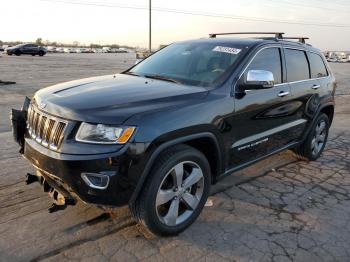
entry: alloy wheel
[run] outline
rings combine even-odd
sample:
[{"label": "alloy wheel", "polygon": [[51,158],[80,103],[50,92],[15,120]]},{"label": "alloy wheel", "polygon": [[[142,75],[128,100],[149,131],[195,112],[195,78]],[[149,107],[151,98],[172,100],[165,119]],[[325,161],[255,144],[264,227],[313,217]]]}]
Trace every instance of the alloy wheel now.
[{"label": "alloy wheel", "polygon": [[186,161],[177,164],[168,172],[162,181],[158,190],[155,204],[158,218],[164,224],[168,226],[175,226],[184,222],[191,216],[196,209],[203,195],[204,185],[204,178],[202,170],[196,163],[190,161]]},{"label": "alloy wheel", "polygon": [[315,134],[311,142],[311,147],[312,153],[315,157],[321,151],[325,143],[326,139],[327,132],[326,123],[324,120],[322,120],[316,125]]}]

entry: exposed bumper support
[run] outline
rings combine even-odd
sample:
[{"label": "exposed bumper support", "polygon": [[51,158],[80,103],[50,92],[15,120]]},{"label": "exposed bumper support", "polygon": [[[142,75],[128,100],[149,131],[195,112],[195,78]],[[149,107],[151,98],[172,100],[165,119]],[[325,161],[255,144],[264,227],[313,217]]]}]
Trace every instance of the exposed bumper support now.
[{"label": "exposed bumper support", "polygon": [[22,155],[24,152],[24,138],[26,130],[27,111],[30,103],[30,100],[27,96],[24,101],[24,103],[21,110],[12,109],[10,117],[14,139],[20,146],[20,151],[19,151]]},{"label": "exposed bumper support", "polygon": [[53,200],[53,201],[52,205],[48,208],[49,213],[52,213],[60,210],[64,210],[69,205],[75,205],[76,201],[74,197],[66,190],[61,186],[57,184],[54,180],[46,176],[42,175],[35,175],[28,173],[27,172],[26,179],[26,183],[27,185],[31,184],[35,182],[39,182],[42,186],[45,193],[46,191]]}]

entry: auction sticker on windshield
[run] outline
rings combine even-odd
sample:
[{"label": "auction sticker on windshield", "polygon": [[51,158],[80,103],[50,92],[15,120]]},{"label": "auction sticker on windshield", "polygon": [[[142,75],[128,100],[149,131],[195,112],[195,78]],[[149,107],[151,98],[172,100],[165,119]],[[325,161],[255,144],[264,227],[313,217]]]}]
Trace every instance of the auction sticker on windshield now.
[{"label": "auction sticker on windshield", "polygon": [[233,48],[231,47],[217,46],[212,50],[216,52],[221,52],[233,54],[237,55],[238,54],[241,52],[241,49]]}]

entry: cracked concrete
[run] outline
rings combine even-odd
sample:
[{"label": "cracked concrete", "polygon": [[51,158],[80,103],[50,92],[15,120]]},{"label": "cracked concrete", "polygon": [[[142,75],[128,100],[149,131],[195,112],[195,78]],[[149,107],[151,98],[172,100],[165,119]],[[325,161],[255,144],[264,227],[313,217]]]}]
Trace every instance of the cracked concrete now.
[{"label": "cracked concrete", "polygon": [[[133,221],[127,208],[120,208],[109,214],[95,207],[80,203],[75,207],[69,207],[64,211],[51,214],[46,213],[51,199],[36,185],[24,186],[24,174],[32,169],[27,162],[20,157],[14,144],[5,118],[7,113],[3,110],[0,125],[0,167],[0,261],[162,261],[166,260],[187,261],[350,261],[350,164],[350,109],[347,83],[349,79],[350,64],[332,65],[340,81],[337,99],[337,112],[326,149],[321,158],[314,162],[299,161],[289,152],[284,152],[236,173],[222,181],[213,190],[213,206],[205,208],[199,218],[188,230],[176,237],[160,238],[152,235]],[[34,79],[25,79],[34,73],[28,67],[18,80],[14,74],[12,79],[18,83],[12,87],[0,88],[0,92],[5,100],[0,109],[6,109],[14,105],[19,106],[24,94],[31,94],[38,87],[71,77],[76,71],[76,78],[101,73],[102,68],[106,68],[114,61],[98,57],[88,56],[90,60],[99,63],[96,70],[90,67],[88,72],[83,72],[77,68],[86,63],[83,55],[71,56],[72,61],[67,66],[70,76],[65,78],[63,69],[55,79],[43,79],[36,84]],[[24,59],[25,63],[35,63],[34,70],[57,59],[59,64],[71,57],[63,55],[62,57],[48,56],[46,61],[23,57],[3,57],[5,63],[21,68],[20,59]],[[24,90],[26,83],[32,88]],[[3,64],[0,71],[8,69]],[[106,70],[102,73],[112,73]]]}]

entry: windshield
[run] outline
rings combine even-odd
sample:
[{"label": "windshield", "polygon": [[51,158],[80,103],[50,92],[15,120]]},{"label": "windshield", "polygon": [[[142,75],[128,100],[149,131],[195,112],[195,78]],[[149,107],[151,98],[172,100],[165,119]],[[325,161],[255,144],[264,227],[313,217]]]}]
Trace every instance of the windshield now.
[{"label": "windshield", "polygon": [[138,64],[126,73],[143,76],[154,77],[158,79],[165,79],[184,84],[210,87],[216,85],[222,81],[225,80],[238,58],[242,53],[242,48],[238,46],[231,46],[226,43],[221,45],[217,43],[190,42],[192,43],[176,43],[164,48]]}]

